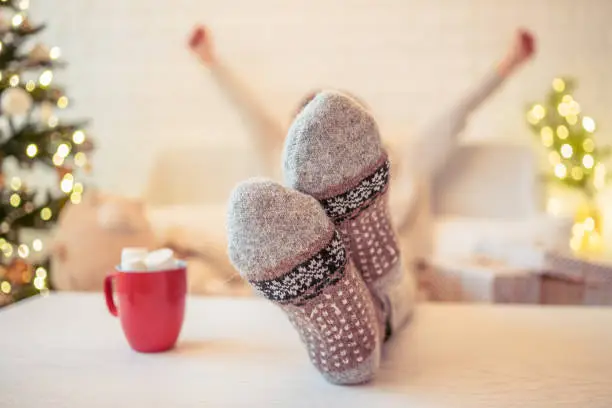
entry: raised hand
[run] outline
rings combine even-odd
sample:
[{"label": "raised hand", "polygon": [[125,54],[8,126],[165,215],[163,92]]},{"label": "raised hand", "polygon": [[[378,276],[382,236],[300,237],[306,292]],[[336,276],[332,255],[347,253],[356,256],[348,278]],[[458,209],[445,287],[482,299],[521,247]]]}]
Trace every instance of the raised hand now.
[{"label": "raised hand", "polygon": [[535,41],[533,35],[529,32],[525,30],[519,30],[516,35],[514,42],[512,46],[512,54],[514,59],[517,64],[519,64],[527,60],[534,54],[535,50]]},{"label": "raised hand", "polygon": [[189,47],[205,65],[209,66],[215,63],[215,56],[213,48],[213,44],[210,32],[204,25],[199,25],[194,28],[189,40]]},{"label": "raised hand", "polygon": [[504,59],[500,65],[500,73],[505,76],[521,65],[532,57],[536,49],[534,37],[532,33],[524,29],[518,30],[508,51]]}]

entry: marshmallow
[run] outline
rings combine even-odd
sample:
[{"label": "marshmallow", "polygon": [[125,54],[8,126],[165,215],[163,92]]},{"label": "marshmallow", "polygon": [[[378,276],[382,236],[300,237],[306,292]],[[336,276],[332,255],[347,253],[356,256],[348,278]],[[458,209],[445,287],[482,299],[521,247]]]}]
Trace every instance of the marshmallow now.
[{"label": "marshmallow", "polygon": [[121,256],[121,269],[125,271],[143,271],[147,269],[147,267],[144,260],[148,252],[146,248],[123,248]]},{"label": "marshmallow", "polygon": [[173,269],[177,267],[177,262],[175,258],[172,250],[167,248],[163,248],[149,253],[144,259],[144,262],[148,270],[154,270]]},{"label": "marshmallow", "polygon": [[122,260],[121,265],[121,270],[126,271],[146,271],[147,267],[143,259],[134,258],[132,259]]},{"label": "marshmallow", "polygon": [[148,252],[149,251],[145,248],[139,247],[130,247],[122,249],[122,252],[121,256],[122,260],[137,258],[143,258],[147,256]]}]

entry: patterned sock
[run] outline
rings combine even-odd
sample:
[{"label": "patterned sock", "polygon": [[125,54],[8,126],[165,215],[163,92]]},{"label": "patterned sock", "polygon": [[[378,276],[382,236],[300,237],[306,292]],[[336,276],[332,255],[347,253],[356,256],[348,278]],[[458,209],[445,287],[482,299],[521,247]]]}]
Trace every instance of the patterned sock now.
[{"label": "patterned sock", "polygon": [[233,264],[256,291],[279,306],[284,311],[306,345],[312,362],[328,381],[338,384],[357,384],[371,380],[379,367],[381,340],[374,304],[368,289],[348,257],[341,237],[317,201],[313,198],[270,181],[252,180],[239,184],[232,193],[229,201],[228,218],[229,255]]},{"label": "patterned sock", "polygon": [[284,176],[286,184],[319,200],[328,216],[334,223],[343,236],[346,247],[350,250],[350,256],[377,301],[381,318],[380,323],[388,336],[402,326],[410,317],[416,297],[416,286],[412,274],[403,268],[395,233],[390,222],[387,203],[390,166],[386,153],[383,148],[376,123],[371,115],[354,99],[338,92],[326,91],[316,95],[296,117],[289,131],[283,157]]}]

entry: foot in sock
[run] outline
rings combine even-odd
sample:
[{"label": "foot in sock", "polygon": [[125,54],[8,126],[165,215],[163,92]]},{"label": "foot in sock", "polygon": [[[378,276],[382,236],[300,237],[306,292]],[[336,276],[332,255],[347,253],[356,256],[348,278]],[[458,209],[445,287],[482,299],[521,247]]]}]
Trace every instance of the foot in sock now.
[{"label": "foot in sock", "polygon": [[229,200],[228,221],[229,255],[233,264],[256,291],[279,306],[287,315],[307,347],[311,361],[328,381],[339,384],[359,384],[373,379],[379,365],[382,336],[380,332],[373,300],[367,287],[348,256],[340,235],[319,204],[314,198],[270,181],[252,180],[241,183],[235,188]]},{"label": "foot in sock", "polygon": [[416,296],[414,277],[403,268],[395,233],[390,222],[387,203],[390,166],[386,152],[383,148],[376,123],[370,113],[351,97],[335,91],[325,91],[316,95],[296,117],[289,130],[283,154],[283,165],[285,184],[319,200],[325,211],[341,233],[351,258],[377,301],[381,326],[388,336],[402,326],[411,314]]}]

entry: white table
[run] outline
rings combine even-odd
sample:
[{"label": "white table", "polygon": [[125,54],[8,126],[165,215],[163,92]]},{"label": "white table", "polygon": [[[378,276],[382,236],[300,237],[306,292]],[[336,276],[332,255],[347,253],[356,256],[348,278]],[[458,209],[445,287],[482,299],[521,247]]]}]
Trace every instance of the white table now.
[{"label": "white table", "polygon": [[376,382],[366,386],[342,387],[327,384],[311,366],[295,333],[281,312],[263,300],[189,298],[187,317],[178,347],[171,352],[152,355],[134,353],[124,340],[118,320],[107,314],[102,294],[57,294],[31,300],[0,310],[0,407],[104,407],[272,407],[447,407],[612,407],[612,309],[438,304],[422,304],[411,327],[387,345],[383,366]]}]

